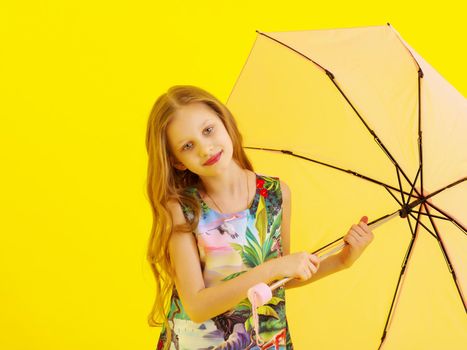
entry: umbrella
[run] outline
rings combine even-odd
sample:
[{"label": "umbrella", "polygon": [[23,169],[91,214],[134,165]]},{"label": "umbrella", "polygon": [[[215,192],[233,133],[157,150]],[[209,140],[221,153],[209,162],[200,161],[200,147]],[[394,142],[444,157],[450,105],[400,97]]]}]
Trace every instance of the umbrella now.
[{"label": "umbrella", "polygon": [[244,146],[257,172],[280,177],[292,189],[291,251],[307,250],[315,252],[338,243],[353,222],[366,214],[372,223],[392,217],[375,230],[375,239],[352,267],[303,287],[287,291],[287,310],[292,339],[297,349],[325,348],[330,349],[464,349],[467,342],[467,319],[466,315],[467,265],[467,100],[432,67],[389,25],[367,27],[283,32],[258,32],[254,45],[227,101],[242,131]]}]

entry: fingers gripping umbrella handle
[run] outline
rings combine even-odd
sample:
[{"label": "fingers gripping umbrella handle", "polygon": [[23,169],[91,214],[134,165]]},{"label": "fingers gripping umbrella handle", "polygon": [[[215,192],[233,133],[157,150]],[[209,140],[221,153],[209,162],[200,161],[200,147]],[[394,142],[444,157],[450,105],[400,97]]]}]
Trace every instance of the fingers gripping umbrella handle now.
[{"label": "fingers gripping umbrella handle", "polygon": [[[257,312],[256,308],[265,305],[272,297],[272,291],[277,288],[293,279],[293,277],[287,277],[274,283],[270,286],[264,283],[260,283],[252,287],[248,291],[248,298],[252,306],[254,327],[256,332],[257,341],[261,344],[264,343],[259,335],[259,324]],[[389,215],[384,216],[368,224],[371,229],[374,229],[396,216],[401,211],[397,210],[397,211]],[[327,253],[320,255],[319,258],[321,261],[343,249],[347,243],[343,242],[331,249],[329,247],[318,250],[321,251],[324,249],[330,249]]]},{"label": "fingers gripping umbrella handle", "polygon": [[[374,229],[393,218],[401,212],[398,210],[393,213],[389,215],[385,216],[382,217],[368,224],[368,226],[372,229]],[[347,243],[343,242],[337,246],[333,248],[328,252],[319,256],[319,257],[321,261],[328,257],[329,256],[334,254],[338,252],[344,248]],[[271,290],[273,290],[286,283],[293,279],[293,277],[288,277],[283,279],[282,279],[274,283],[270,286]]]},{"label": "fingers gripping umbrella handle", "polygon": [[[368,225],[372,230],[378,227],[384,223],[395,217],[399,214],[400,214],[400,210],[398,210],[393,213],[382,217],[368,224]],[[342,242],[342,243],[337,246],[336,246],[330,250],[326,253],[319,256],[319,257],[321,261],[328,257],[329,256],[334,254],[343,249],[347,243],[346,242]],[[274,283],[269,287],[271,291],[288,282],[294,278],[292,277],[287,277],[285,278],[280,280]],[[324,249],[320,249],[319,251],[323,250]]]},{"label": "fingers gripping umbrella handle", "polygon": [[[287,277],[276,282],[269,286],[264,283],[260,283],[252,287],[248,291],[248,297],[252,305],[261,306],[263,305],[272,298],[272,291],[277,288],[284,284],[293,279],[293,277]],[[346,243],[345,242],[334,248],[327,253],[320,256],[319,258],[322,260],[328,256],[333,254],[340,250],[344,247]]]},{"label": "fingers gripping umbrella handle", "polygon": [[[347,243],[344,242],[335,247],[328,252],[320,256],[319,257],[320,261],[324,260],[327,257],[336,253],[342,249],[344,248],[344,247]],[[285,278],[280,280],[274,283],[270,286],[270,289],[273,290],[288,282],[294,278],[292,277],[287,277]]]}]

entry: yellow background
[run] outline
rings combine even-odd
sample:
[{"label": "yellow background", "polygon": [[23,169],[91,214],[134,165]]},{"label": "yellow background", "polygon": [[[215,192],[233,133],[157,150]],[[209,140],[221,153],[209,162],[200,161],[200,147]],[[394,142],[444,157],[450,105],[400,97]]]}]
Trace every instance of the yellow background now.
[{"label": "yellow background", "polygon": [[[271,31],[318,29],[391,24],[409,44],[463,94],[467,97],[467,56],[464,43],[467,31],[461,2],[445,1],[430,5],[424,2],[395,1],[384,3],[371,2],[225,1],[116,1],[96,2],[87,0],[72,3],[59,1],[2,2],[0,6],[0,152],[1,158],[0,199],[0,349],[16,350],[21,349],[155,349],[159,329],[149,327],[146,320],[154,299],[153,278],[145,259],[146,247],[152,218],[145,190],[147,156],[144,145],[146,123],[149,111],[158,95],[174,84],[194,84],[211,91],[222,101],[226,100],[256,38],[256,30]],[[307,315],[294,314],[294,322],[306,325]],[[292,251],[301,244],[300,237],[294,237]]]}]

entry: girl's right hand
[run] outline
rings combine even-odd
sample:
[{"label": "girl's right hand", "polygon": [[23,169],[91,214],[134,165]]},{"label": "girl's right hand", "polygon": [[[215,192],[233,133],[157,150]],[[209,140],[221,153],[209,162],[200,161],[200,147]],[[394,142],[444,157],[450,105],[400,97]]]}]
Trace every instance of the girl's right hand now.
[{"label": "girl's right hand", "polygon": [[301,281],[305,281],[312,277],[318,270],[320,263],[320,258],[316,255],[305,252],[299,252],[283,256],[273,260],[275,264],[276,278],[279,279],[290,277],[295,278]]}]

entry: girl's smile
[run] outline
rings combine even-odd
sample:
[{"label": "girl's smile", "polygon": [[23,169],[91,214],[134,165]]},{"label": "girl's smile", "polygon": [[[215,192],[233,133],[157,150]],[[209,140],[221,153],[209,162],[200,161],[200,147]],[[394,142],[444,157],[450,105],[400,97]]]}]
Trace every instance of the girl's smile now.
[{"label": "girl's smile", "polygon": [[204,163],[205,166],[207,166],[215,164],[220,158],[222,154],[222,151],[221,151],[218,153],[207,161],[207,162]]}]

